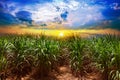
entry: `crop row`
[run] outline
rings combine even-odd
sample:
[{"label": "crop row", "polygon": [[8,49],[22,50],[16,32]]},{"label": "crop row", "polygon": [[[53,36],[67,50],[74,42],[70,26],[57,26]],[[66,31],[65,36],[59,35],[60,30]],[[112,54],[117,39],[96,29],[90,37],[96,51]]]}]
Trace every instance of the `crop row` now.
[{"label": "crop row", "polygon": [[7,35],[9,36],[4,36],[0,37],[0,76],[2,80],[3,80],[9,76],[17,76],[16,80],[18,80],[22,77],[27,75],[28,74],[34,69],[36,69],[37,72],[34,73],[39,74],[40,77],[44,77],[44,76],[49,74],[53,69],[56,69],[59,64],[61,57],[63,57],[63,48],[67,48],[69,53],[67,53],[70,65],[72,71],[81,76],[83,76],[84,71],[85,73],[84,66],[84,60],[86,56],[86,55],[96,64],[95,66],[99,68],[103,75],[103,80],[120,80],[120,37],[116,35],[102,35],[96,36],[92,38],[81,38],[78,36],[73,36],[68,38],[62,39],[57,39],[53,37],[41,36],[21,35]]}]

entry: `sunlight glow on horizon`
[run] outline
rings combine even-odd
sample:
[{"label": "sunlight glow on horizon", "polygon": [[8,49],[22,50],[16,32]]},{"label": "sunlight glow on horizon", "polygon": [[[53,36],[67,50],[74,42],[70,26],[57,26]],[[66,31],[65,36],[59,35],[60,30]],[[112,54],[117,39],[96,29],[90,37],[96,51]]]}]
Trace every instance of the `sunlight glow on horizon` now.
[{"label": "sunlight glow on horizon", "polygon": [[62,33],[61,31],[59,34],[60,37],[63,37],[64,35],[63,31]]},{"label": "sunlight glow on horizon", "polygon": [[17,35],[21,34],[25,34],[38,35],[43,35],[56,37],[60,38],[58,37],[62,38],[65,37],[63,38],[68,37],[75,35],[83,37],[87,37],[98,34],[116,34],[120,35],[120,31],[112,29],[102,29],[98,30],[94,29],[82,29],[74,30],[70,29],[72,30],[60,29],[40,29],[26,28],[16,27],[18,26],[14,27],[16,26],[12,27],[0,27],[0,34],[19,34]]}]

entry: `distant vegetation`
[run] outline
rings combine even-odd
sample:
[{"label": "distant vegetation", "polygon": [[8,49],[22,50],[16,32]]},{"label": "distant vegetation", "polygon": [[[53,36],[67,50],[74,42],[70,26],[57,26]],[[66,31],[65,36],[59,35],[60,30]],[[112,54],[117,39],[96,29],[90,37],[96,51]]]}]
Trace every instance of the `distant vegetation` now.
[{"label": "distant vegetation", "polygon": [[[53,37],[49,37],[41,35],[41,36],[35,35],[37,36],[27,35],[7,35],[5,36],[1,36],[0,39],[0,76],[1,80],[5,80],[7,77],[12,76],[17,76],[16,79],[16,80],[20,80],[21,78],[22,77],[31,74],[29,73],[33,73],[32,76],[37,75],[41,78],[47,75],[54,70],[57,70],[57,67],[67,62],[66,64],[70,65],[71,69],[73,72],[73,74],[79,77],[79,76],[83,76],[88,72],[85,68],[86,61],[91,61],[95,67],[97,67],[102,74],[103,80],[120,80],[120,37],[115,35],[101,35],[90,38],[81,38],[77,36],[72,36],[68,38],[56,39],[58,38]],[[66,51],[62,49],[66,49],[68,51]]]}]

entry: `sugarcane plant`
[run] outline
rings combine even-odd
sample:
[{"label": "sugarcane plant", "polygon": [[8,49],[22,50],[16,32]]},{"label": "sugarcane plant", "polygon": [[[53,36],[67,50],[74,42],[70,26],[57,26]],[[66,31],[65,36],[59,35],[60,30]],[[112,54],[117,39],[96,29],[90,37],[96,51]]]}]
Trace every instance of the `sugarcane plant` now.
[{"label": "sugarcane plant", "polygon": [[59,56],[59,48],[60,50],[59,42],[52,39],[50,39],[43,37],[41,39],[41,37],[37,39],[36,40],[36,41],[34,45],[34,48],[33,53],[35,57],[35,63],[34,63],[38,70],[36,70],[37,72],[35,73],[39,73],[40,77],[42,77],[46,75],[51,71],[53,66],[55,65],[53,64],[56,64],[58,56]]},{"label": "sugarcane plant", "polygon": [[84,55],[85,41],[85,40],[80,38],[80,37],[73,36],[69,42],[70,56],[70,65],[73,72],[75,72],[75,75],[78,76],[83,76],[84,72],[83,59]]},{"label": "sugarcane plant", "polygon": [[112,60],[113,67],[112,68],[109,76],[109,80],[120,80],[120,40],[116,40],[114,43],[114,44],[113,48],[114,46],[113,52],[114,56]]},{"label": "sugarcane plant", "polygon": [[[115,63],[114,62],[118,62],[119,60],[118,60],[119,58],[118,58],[118,55],[116,56],[116,53],[114,51],[117,51],[117,50],[115,50],[115,47],[117,47],[118,48],[118,46],[117,45],[118,45],[118,43],[116,45],[115,42],[118,42],[118,40],[115,38],[115,36],[112,35],[104,35],[100,37],[97,37],[97,38],[93,38],[93,40],[91,41],[92,46],[90,48],[92,52],[94,57],[93,57],[97,64],[98,63],[98,64],[101,68],[103,73],[103,80],[113,80],[112,78],[113,78],[113,75],[116,75],[116,72],[114,71],[114,68],[113,67],[115,67]],[[116,63],[117,65],[120,65],[118,63]],[[112,73],[115,72],[115,74]],[[116,61],[114,60],[117,59]],[[116,80],[115,78],[114,80]],[[119,49],[118,49],[119,50]],[[118,53],[117,54],[118,54]],[[118,69],[117,69],[118,70]],[[117,72],[118,73],[118,72]],[[112,77],[111,77],[112,76]]]},{"label": "sugarcane plant", "polygon": [[1,40],[0,38],[0,75],[2,79],[4,77],[5,80],[8,70],[7,72],[9,64],[9,60],[8,60],[10,56],[11,50],[12,45],[13,47],[12,43],[9,42],[6,38],[2,38]]}]

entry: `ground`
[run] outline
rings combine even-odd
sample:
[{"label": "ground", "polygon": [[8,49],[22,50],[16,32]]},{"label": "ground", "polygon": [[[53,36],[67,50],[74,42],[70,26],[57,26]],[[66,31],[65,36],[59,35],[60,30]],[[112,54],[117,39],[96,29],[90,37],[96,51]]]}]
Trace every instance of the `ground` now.
[{"label": "ground", "polygon": [[[76,77],[73,75],[71,70],[69,66],[65,65],[67,66],[63,66],[59,67],[59,73],[53,72],[55,73],[51,75],[53,76],[54,74],[54,77],[48,77],[47,79],[47,77],[43,79],[46,80],[102,80],[101,77],[101,76],[100,72],[94,72],[94,71],[90,73],[89,73],[83,77],[82,78],[80,77]],[[31,78],[30,78],[29,74],[28,76],[21,79],[22,80],[36,80]],[[5,79],[8,80],[14,80],[12,79],[8,78],[10,79]],[[36,79],[39,80],[43,80],[41,79]]]}]

